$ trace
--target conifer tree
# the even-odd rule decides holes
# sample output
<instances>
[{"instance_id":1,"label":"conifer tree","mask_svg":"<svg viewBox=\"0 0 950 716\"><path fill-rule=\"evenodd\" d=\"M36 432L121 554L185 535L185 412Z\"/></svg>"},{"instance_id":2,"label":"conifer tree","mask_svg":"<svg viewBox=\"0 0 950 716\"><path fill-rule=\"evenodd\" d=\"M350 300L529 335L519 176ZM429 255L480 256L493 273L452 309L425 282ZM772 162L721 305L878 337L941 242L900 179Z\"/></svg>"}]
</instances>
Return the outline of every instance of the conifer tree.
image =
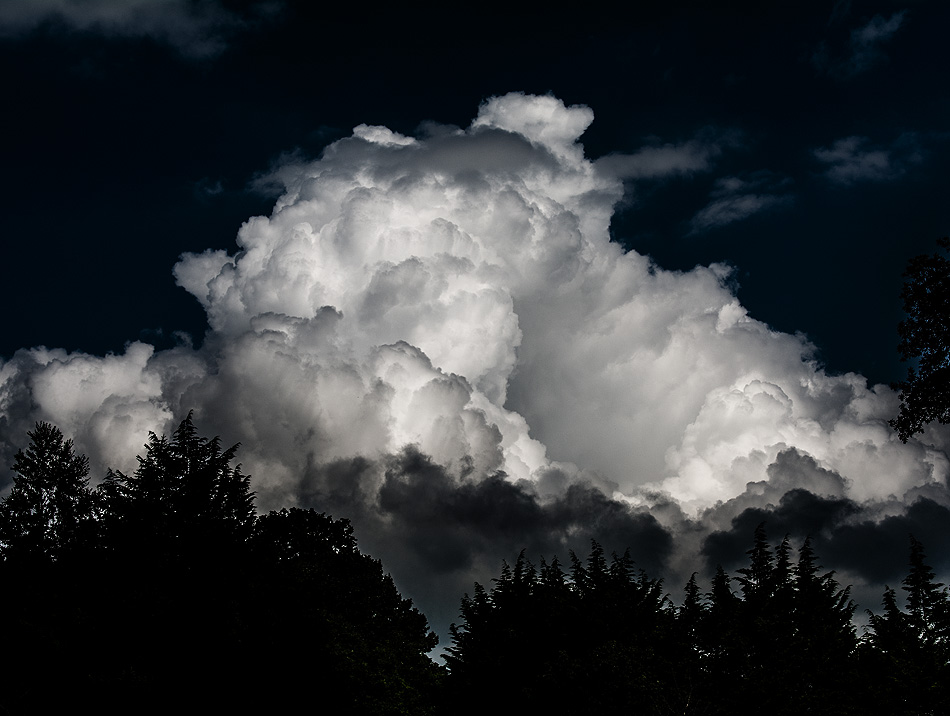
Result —
<instances>
[{"instance_id":1,"label":"conifer tree","mask_svg":"<svg viewBox=\"0 0 950 716\"><path fill-rule=\"evenodd\" d=\"M841 588L830 571L822 574L809 538L806 538L799 550L799 557L794 569L795 580L792 601L792 612L794 616L794 631L790 639L788 654L792 664L794 681L801 687L789 692L788 704L802 713L824 710L835 713L848 713L853 703L854 659L857 642L852 619L856 604L850 599L850 587Z\"/></svg>"},{"instance_id":2,"label":"conifer tree","mask_svg":"<svg viewBox=\"0 0 950 716\"><path fill-rule=\"evenodd\" d=\"M862 649L862 669L867 685L867 691L876 704L896 714L950 714L950 605L950 596L942 584L936 583L933 569L927 564L922 543L911 537L909 572L902 582L902 589L907 592L907 612L899 608L895 591L887 587L884 594L882 615L870 613L870 629Z\"/></svg>"},{"instance_id":3,"label":"conifer tree","mask_svg":"<svg viewBox=\"0 0 950 716\"><path fill-rule=\"evenodd\" d=\"M170 438L150 433L145 455L138 457L139 466L132 475L111 471L101 489L110 514L109 529L110 542L115 549L147 554L161 563L176 563L182 560L217 562L227 556L221 552L244 543L251 535L255 519L254 494L250 489L250 477L242 473L240 465L232 467L239 443L223 451L218 437L208 439L199 437L190 412Z\"/></svg>"},{"instance_id":4,"label":"conifer tree","mask_svg":"<svg viewBox=\"0 0 950 716\"><path fill-rule=\"evenodd\" d=\"M740 575L738 580L743 597L746 603L760 603L765 601L771 593L773 577L773 557L767 538L764 523L760 523L755 530L753 547L745 553L749 556L749 566L737 570Z\"/></svg>"},{"instance_id":5,"label":"conifer tree","mask_svg":"<svg viewBox=\"0 0 950 716\"><path fill-rule=\"evenodd\" d=\"M30 443L26 451L18 450L13 463L13 488L0 507L0 552L4 559L14 561L55 562L89 541L93 527L94 503L88 484L89 462L85 456L74 452L72 440L65 439L61 431L49 423L37 423L33 431L28 432Z\"/></svg>"},{"instance_id":6,"label":"conifer tree","mask_svg":"<svg viewBox=\"0 0 950 716\"><path fill-rule=\"evenodd\" d=\"M705 667L709 656L703 630L708 616L708 607L702 596L694 571L685 587L683 603L677 612L677 641L680 642L683 654L679 677L675 686L680 695L681 708L678 713L692 713L695 706L703 701L707 688L705 684Z\"/></svg>"},{"instance_id":7,"label":"conifer tree","mask_svg":"<svg viewBox=\"0 0 950 716\"><path fill-rule=\"evenodd\" d=\"M950 600L943 584L935 582L935 572L926 562L923 545L911 535L910 562L910 571L902 582L902 589L907 592L908 626L924 645L943 648L950 647L950 625L948 621Z\"/></svg>"}]
</instances>

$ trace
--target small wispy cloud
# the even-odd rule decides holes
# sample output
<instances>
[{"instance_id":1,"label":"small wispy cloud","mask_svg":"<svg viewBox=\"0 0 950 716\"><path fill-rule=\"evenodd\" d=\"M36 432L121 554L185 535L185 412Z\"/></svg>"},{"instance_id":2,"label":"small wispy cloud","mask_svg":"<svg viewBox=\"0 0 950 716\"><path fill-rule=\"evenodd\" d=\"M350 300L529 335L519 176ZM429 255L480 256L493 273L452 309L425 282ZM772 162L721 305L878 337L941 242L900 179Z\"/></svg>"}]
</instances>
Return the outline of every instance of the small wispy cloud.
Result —
<instances>
[{"instance_id":1,"label":"small wispy cloud","mask_svg":"<svg viewBox=\"0 0 950 716\"><path fill-rule=\"evenodd\" d=\"M0 5L0 37L25 35L49 23L54 23L73 31L96 33L104 36L147 37L170 46L183 56L193 59L203 59L217 56L226 49L229 40L235 35L276 14L281 3L270 1L253 4L248 11L239 15L216 0L193 2L186 0L4 0Z\"/></svg>"},{"instance_id":2,"label":"small wispy cloud","mask_svg":"<svg viewBox=\"0 0 950 716\"><path fill-rule=\"evenodd\" d=\"M848 79L865 72L887 60L883 46L890 41L904 24L907 11L900 11L886 18L880 15L874 16L865 24L851 31L846 49L836 55L829 47L827 43L822 43L811 58L816 68L838 79Z\"/></svg>"},{"instance_id":3,"label":"small wispy cloud","mask_svg":"<svg viewBox=\"0 0 950 716\"><path fill-rule=\"evenodd\" d=\"M743 220L757 213L789 205L794 199L786 191L791 182L788 178L778 176L768 171L759 171L745 177L730 176L718 179L710 196L711 202L696 214L690 222L690 234L695 234Z\"/></svg>"},{"instance_id":4,"label":"small wispy cloud","mask_svg":"<svg viewBox=\"0 0 950 716\"><path fill-rule=\"evenodd\" d=\"M661 143L655 139L632 154L613 154L602 157L596 161L597 169L606 174L620 179L657 179L670 176L691 174L710 170L715 159L720 156L725 149L740 144L741 139L736 132L720 132L710 129L700 132L695 138L679 143Z\"/></svg>"},{"instance_id":5,"label":"small wispy cloud","mask_svg":"<svg viewBox=\"0 0 950 716\"><path fill-rule=\"evenodd\" d=\"M851 54L849 59L852 73L856 74L865 71L884 58L884 54L881 46L890 40L904 23L905 11L896 13L887 19L881 16L875 16L865 25L852 31L851 36Z\"/></svg>"},{"instance_id":6,"label":"small wispy cloud","mask_svg":"<svg viewBox=\"0 0 950 716\"><path fill-rule=\"evenodd\" d=\"M200 200L204 200L223 195L225 191L224 185L220 179L213 179L209 177L204 177L196 182L193 187L193 195Z\"/></svg>"},{"instance_id":7,"label":"small wispy cloud","mask_svg":"<svg viewBox=\"0 0 950 716\"><path fill-rule=\"evenodd\" d=\"M852 136L837 140L831 146L813 150L814 157L825 166L825 176L834 183L845 185L868 181L888 181L901 177L906 171L908 166L920 161L920 152L913 134L903 134L889 147L873 146L867 137Z\"/></svg>"}]
</instances>

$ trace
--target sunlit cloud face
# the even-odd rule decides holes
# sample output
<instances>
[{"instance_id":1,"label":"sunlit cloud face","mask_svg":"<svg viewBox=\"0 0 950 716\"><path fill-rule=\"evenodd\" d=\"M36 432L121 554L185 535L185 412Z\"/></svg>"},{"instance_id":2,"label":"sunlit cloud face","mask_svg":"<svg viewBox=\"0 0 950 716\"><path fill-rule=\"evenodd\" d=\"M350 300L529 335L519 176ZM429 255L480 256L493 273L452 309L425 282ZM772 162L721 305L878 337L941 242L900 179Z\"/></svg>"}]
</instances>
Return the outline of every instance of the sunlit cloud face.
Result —
<instances>
[{"instance_id":1,"label":"sunlit cloud face","mask_svg":"<svg viewBox=\"0 0 950 716\"><path fill-rule=\"evenodd\" d=\"M237 234L238 251L185 254L174 268L175 279L204 306L211 329L203 346L158 351L136 342L122 355L102 358L42 349L22 350L0 368L1 437L8 454L38 418L59 424L91 458L100 477L107 465L129 471L147 430L167 431L191 408L204 429L243 443L240 456L264 510L298 503L353 517L364 539L417 599L428 593L438 613L451 620L459 593L522 546L562 555L579 541L608 534L616 550L630 544L641 563L674 570L696 569L684 556L699 554L705 535L738 529L751 514L782 514L786 524L832 531L902 513L922 495L933 501L947 492L946 442L939 432L902 445L885 422L897 412L894 392L854 374L826 375L805 337L777 332L748 314L733 293L730 268L719 264L672 273L608 240L612 212L635 177L712 170L717 152L694 142L591 163L578 140L594 117L590 108L515 93L486 101L471 126L413 138L363 124L312 161L288 161L273 173L284 189L270 216L249 218ZM715 199L780 195L782 180L765 174L720 179ZM806 522L802 496L848 509L827 509L827 522Z\"/></svg>"}]
</instances>

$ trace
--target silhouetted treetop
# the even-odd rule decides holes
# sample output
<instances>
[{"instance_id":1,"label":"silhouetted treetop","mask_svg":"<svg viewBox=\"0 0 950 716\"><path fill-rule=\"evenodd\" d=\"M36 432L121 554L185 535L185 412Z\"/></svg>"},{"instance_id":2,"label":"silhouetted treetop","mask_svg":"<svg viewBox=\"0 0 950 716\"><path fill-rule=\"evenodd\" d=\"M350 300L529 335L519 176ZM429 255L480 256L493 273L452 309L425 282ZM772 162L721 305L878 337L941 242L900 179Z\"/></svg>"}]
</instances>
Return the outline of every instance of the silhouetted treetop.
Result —
<instances>
[{"instance_id":1,"label":"silhouetted treetop","mask_svg":"<svg viewBox=\"0 0 950 716\"><path fill-rule=\"evenodd\" d=\"M356 714L432 714L444 672L426 654L438 643L423 614L401 595L379 561L360 552L350 523L309 510L291 509L256 517L248 477L233 463L238 445L223 450L218 438L201 438L190 413L170 438L151 433L134 474L112 473L94 494L87 487L88 463L52 425L40 424L30 434L30 447L16 456L13 491L0 507L0 611L5 617L0 629L6 680L0 692L0 713L66 712L84 700L99 713L128 713L129 708L163 713L182 709L227 713L293 712L307 707Z\"/></svg>"},{"instance_id":2,"label":"silhouetted treetop","mask_svg":"<svg viewBox=\"0 0 950 716\"><path fill-rule=\"evenodd\" d=\"M37 423L33 431L28 432L30 443L26 451L18 450L13 463L14 481L13 488L0 507L0 553L5 560L56 561L91 538L94 503L88 484L89 463L87 457L74 453L72 440L66 439L58 428L46 422Z\"/></svg>"},{"instance_id":3,"label":"silhouetted treetop","mask_svg":"<svg viewBox=\"0 0 950 716\"><path fill-rule=\"evenodd\" d=\"M946 255L950 248L950 238L945 237L936 241L943 252L916 256L909 263L904 273L905 281L901 294L903 309L908 316L898 327L900 342L898 347L902 361L916 361L917 366L908 368L907 379L893 386L900 391L900 413L890 423L898 432L900 439L905 442L913 435L923 431L926 424L936 421L945 424L950 422L950 258Z\"/></svg>"},{"instance_id":4,"label":"silhouetted treetop","mask_svg":"<svg viewBox=\"0 0 950 716\"><path fill-rule=\"evenodd\" d=\"M225 547L243 543L249 538L255 522L254 494L250 489L250 477L242 473L240 466L231 467L239 445L223 450L218 437L208 439L199 436L190 412L170 438L150 433L144 456L138 456L139 467L131 475L110 471L101 489L108 511L110 532L117 547L144 549L166 560L189 555L199 559Z\"/></svg>"},{"instance_id":5,"label":"silhouetted treetop","mask_svg":"<svg viewBox=\"0 0 950 716\"><path fill-rule=\"evenodd\" d=\"M906 593L907 611L901 611L895 590L886 587L882 600L883 612L877 615L869 611L870 627L861 648L861 670L867 685L867 701L878 712L910 716L922 714L935 716L950 713L950 594L945 586L935 582L935 574L926 561L923 545L911 536L910 541L910 569L901 586Z\"/></svg>"}]
</instances>

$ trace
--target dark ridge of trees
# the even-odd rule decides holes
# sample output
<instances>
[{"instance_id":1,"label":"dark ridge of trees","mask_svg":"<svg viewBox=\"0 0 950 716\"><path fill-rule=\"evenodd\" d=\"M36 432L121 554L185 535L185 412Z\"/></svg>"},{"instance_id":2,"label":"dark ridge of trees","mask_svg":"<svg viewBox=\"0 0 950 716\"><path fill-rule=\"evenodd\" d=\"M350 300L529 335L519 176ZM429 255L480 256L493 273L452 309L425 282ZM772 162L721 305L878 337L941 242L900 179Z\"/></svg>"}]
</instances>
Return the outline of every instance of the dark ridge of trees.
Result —
<instances>
[{"instance_id":1,"label":"dark ridge of trees","mask_svg":"<svg viewBox=\"0 0 950 716\"><path fill-rule=\"evenodd\" d=\"M321 708L356 714L431 714L443 671L426 656L438 641L421 613L400 595L379 561L360 553L349 523L310 510L290 509L257 517L248 476L232 465L238 446L223 450L218 438L201 438L189 415L170 438L151 434L134 474L111 473L95 491L88 488L88 462L56 428L43 422L28 434L30 446L15 457L13 489L0 506L0 643L4 656L0 714L30 714L89 709L101 713L203 712L270 713Z\"/></svg>"},{"instance_id":2,"label":"dark ridge of trees","mask_svg":"<svg viewBox=\"0 0 950 716\"><path fill-rule=\"evenodd\" d=\"M872 616L868 633L859 639L852 621L855 608L849 591L821 568L808 538L794 554L788 537L772 548L761 524L755 531L746 566L733 579L718 567L709 592L703 595L693 574L677 609L663 592L662 585L634 567L627 554L606 560L602 548L595 541L585 563L572 553L570 575L554 560L536 567L522 553L512 567L505 563L491 590L476 583L473 594L462 597L460 623L451 627L452 643L445 658L450 668L446 691L456 713L476 713L482 709L478 696L491 683L495 700L511 712L545 710L561 714L635 713L640 714L941 714L950 712L950 596L925 563L920 543L911 542L911 570L902 587L908 592L906 613L899 608L892 589L885 593L885 614Z\"/></svg>"},{"instance_id":3,"label":"dark ridge of trees","mask_svg":"<svg viewBox=\"0 0 950 716\"><path fill-rule=\"evenodd\" d=\"M663 593L661 583L636 570L628 553L607 560L601 547L595 543L585 563L572 553L569 578L556 559L537 568L521 554L512 567L506 564L490 593L477 584L472 597L464 596L461 607L462 625L451 627L453 643L445 657L453 682L452 701L459 713L478 712L483 706L478 696L490 683L497 702L505 705L505 712L592 713L615 713L643 708L643 701L662 702L674 696L660 676L685 664L687 653L673 636L676 626L674 609Z\"/></svg>"},{"instance_id":4,"label":"dark ridge of trees","mask_svg":"<svg viewBox=\"0 0 950 716\"><path fill-rule=\"evenodd\" d=\"M950 591L936 580L921 543L911 537L909 572L898 590L885 589L881 614L871 613L864 635L856 635L850 591L821 567L810 541L769 543L763 523L754 532L746 564L731 577L719 566L706 593L692 574L676 607L659 581L638 568L628 553L607 555L596 541L587 556L533 563L522 552L487 589L479 584L461 599L460 623L452 625L445 670L426 656L437 642L424 616L400 595L379 561L360 553L350 522L296 507L257 516L248 477L233 463L237 449L200 436L189 414L171 437L151 435L132 475L113 472L94 490L88 484L88 463L58 429L44 422L28 433L29 446L15 456L13 488L0 505L0 638L4 656L0 714L50 713L87 707L101 713L156 712L281 713L307 709L363 714L442 714L544 712L563 714L950 714Z\"/></svg>"}]
</instances>

